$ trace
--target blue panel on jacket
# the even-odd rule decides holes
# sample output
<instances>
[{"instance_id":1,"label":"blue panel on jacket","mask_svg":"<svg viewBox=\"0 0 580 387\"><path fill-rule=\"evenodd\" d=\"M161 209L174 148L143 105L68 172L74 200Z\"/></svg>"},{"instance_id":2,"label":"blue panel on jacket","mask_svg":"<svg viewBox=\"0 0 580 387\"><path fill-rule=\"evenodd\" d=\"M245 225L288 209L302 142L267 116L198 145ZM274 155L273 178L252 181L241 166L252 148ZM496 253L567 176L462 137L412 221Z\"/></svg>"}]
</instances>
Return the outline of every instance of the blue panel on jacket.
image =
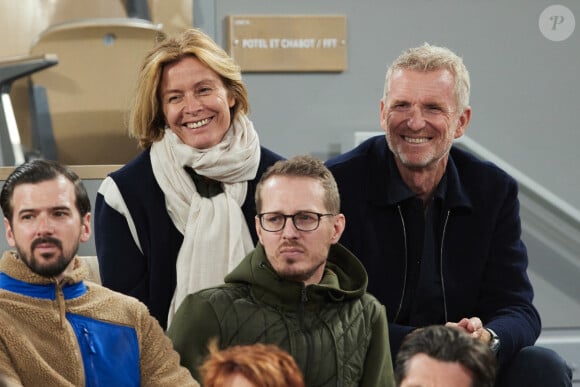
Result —
<instances>
[{"instance_id":1,"label":"blue panel on jacket","mask_svg":"<svg viewBox=\"0 0 580 387\"><path fill-rule=\"evenodd\" d=\"M78 340L83 359L87 387L111 386L140 386L140 373L139 346L136 332L133 328L96 320L82 316L67 313L67 319L72 325Z\"/></svg>"}]
</instances>

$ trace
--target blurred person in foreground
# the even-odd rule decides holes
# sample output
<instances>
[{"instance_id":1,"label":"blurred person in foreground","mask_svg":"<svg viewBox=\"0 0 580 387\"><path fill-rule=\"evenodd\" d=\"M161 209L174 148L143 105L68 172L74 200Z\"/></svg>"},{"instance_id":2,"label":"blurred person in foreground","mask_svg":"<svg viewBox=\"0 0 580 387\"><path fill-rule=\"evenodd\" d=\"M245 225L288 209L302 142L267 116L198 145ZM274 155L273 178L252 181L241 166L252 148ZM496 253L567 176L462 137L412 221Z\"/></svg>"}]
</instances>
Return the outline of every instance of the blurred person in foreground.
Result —
<instances>
[{"instance_id":1,"label":"blurred person in foreground","mask_svg":"<svg viewBox=\"0 0 580 387\"><path fill-rule=\"evenodd\" d=\"M527 274L528 259L526 248L522 242L517 183L511 176L491 163L479 160L468 152L453 146L453 141L465 134L473 112L469 105L470 83L468 72L461 58L447 48L426 44L403 52L387 70L383 97L380 102L380 123L386 134L368 139L354 149L326 162L336 178L342 201L342 210L349 221L340 241L360 258L369 273L369 291L385 304L389 320L391 351L395 357L404 337L418 327L435 324L447 324L459 327L488 345L498 356L500 371L498 382L500 386L571 386L571 371L562 358L552 350L533 346L541 331L540 317L533 303L533 290Z\"/></svg>"},{"instance_id":2,"label":"blurred person in foreground","mask_svg":"<svg viewBox=\"0 0 580 387\"><path fill-rule=\"evenodd\" d=\"M10 380L28 386L198 386L187 370L179 365L179 357L157 320L150 315L145 305L132 298L87 281L88 267L76 254L80 243L90 238L90 202L82 182L74 172L54 161L35 160L17 167L5 181L0 194L0 200L8 244L15 249L4 253L0 261L0 373Z\"/></svg>"},{"instance_id":3,"label":"blurred person in foreground","mask_svg":"<svg viewBox=\"0 0 580 387\"><path fill-rule=\"evenodd\" d=\"M339 212L340 200L334 177L321 161L309 156L299 156L275 164L264 173L256 189L256 206L258 213L254 221L260 243L225 279L225 285L204 290L187 297L179 308L168 333L181 357L181 361L196 377L198 368L207 353L208 341L217 337L220 349L238 345L261 343L276 345L294 357L303 374L305 385L323 387L340 386L383 387L394 386L392 363L388 340L387 320L384 307L370 294L366 292L367 275L359 260L346 249L337 243L345 225L345 217Z\"/></svg>"},{"instance_id":4,"label":"blurred person in foreground","mask_svg":"<svg viewBox=\"0 0 580 387\"><path fill-rule=\"evenodd\" d=\"M461 329L439 325L434 325L419 329L406 336L395 360L395 379L398 387L416 387L420 386L439 387L494 387L496 374L496 359L493 353L485 344L469 335Z\"/></svg>"},{"instance_id":5,"label":"blurred person in foreground","mask_svg":"<svg viewBox=\"0 0 580 387\"><path fill-rule=\"evenodd\" d=\"M286 352L274 345L257 343L251 345L235 346L218 351L216 342L212 341L209 348L209 354L201 368L201 379L204 387L304 387L303 376L294 359Z\"/></svg>"},{"instance_id":6,"label":"blurred person in foreground","mask_svg":"<svg viewBox=\"0 0 580 387\"><path fill-rule=\"evenodd\" d=\"M254 187L263 171L281 157L260 146L258 135L247 115L249 108L247 91L241 76L240 68L227 53L199 29L190 29L175 37L163 40L148 53L143 62L129 119L130 133L144 150L140 155L104 180L97 195L95 217L95 236L97 253L103 285L139 299L146 304L165 329L184 296L197 290L223 283L223 278L254 246L257 238L251 226L256 213L253 201Z\"/></svg>"}]
</instances>

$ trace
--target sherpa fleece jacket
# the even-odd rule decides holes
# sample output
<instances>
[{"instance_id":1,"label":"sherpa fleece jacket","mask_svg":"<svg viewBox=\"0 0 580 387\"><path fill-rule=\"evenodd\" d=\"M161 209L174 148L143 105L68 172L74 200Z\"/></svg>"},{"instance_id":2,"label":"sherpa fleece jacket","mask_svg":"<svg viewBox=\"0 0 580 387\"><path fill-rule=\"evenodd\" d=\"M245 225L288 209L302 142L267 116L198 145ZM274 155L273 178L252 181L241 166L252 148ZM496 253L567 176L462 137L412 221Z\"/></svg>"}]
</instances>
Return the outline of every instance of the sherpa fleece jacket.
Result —
<instances>
[{"instance_id":1,"label":"sherpa fleece jacket","mask_svg":"<svg viewBox=\"0 0 580 387\"><path fill-rule=\"evenodd\" d=\"M0 262L0 373L26 386L199 386L187 370L179 366L179 357L158 323L149 313L146 307L137 300L84 280L88 274L88 266L75 256L72 268L61 282L35 274L11 250L4 253Z\"/></svg>"}]
</instances>

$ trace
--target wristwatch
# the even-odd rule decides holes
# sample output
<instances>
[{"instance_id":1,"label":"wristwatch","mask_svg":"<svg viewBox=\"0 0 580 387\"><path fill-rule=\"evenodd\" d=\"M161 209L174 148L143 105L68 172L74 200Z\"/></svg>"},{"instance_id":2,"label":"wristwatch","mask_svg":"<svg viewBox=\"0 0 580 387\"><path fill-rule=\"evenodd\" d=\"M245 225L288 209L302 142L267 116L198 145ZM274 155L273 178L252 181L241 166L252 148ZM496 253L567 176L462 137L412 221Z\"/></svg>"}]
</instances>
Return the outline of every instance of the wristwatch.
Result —
<instances>
[{"instance_id":1,"label":"wristwatch","mask_svg":"<svg viewBox=\"0 0 580 387\"><path fill-rule=\"evenodd\" d=\"M491 351L495 354L497 354L500 348L501 343L499 338L495 332L491 329L487 328L484 328L490 333L491 337L489 344L489 347Z\"/></svg>"}]
</instances>

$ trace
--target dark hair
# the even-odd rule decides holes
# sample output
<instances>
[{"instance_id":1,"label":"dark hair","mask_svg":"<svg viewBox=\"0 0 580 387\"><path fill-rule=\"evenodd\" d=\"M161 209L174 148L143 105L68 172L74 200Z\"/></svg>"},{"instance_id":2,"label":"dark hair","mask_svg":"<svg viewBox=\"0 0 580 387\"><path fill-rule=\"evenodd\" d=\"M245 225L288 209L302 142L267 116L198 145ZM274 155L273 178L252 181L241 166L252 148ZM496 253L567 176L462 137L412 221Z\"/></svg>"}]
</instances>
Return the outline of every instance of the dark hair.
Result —
<instances>
[{"instance_id":1,"label":"dark hair","mask_svg":"<svg viewBox=\"0 0 580 387\"><path fill-rule=\"evenodd\" d=\"M11 200L13 195L14 189L21 184L34 184L55 179L60 175L65 176L68 180L72 182L75 188L75 204L82 218L90 211L91 207L90 201L86 190L79 176L73 171L67 167L55 161L50 160L36 159L23 164L15 168L13 172L9 175L4 184L0 193L0 205L4 215L12 225L13 208Z\"/></svg>"},{"instance_id":2,"label":"dark hair","mask_svg":"<svg viewBox=\"0 0 580 387\"><path fill-rule=\"evenodd\" d=\"M472 376L472 387L491 387L495 386L496 368L496 360L495 356L488 346L457 328L438 325L434 325L419 329L409 334L402 344L397 355L395 365L395 379L398 387L407 375L409 363L412 357L421 353L440 361L447 362L456 362L468 369Z\"/></svg>"}]
</instances>

